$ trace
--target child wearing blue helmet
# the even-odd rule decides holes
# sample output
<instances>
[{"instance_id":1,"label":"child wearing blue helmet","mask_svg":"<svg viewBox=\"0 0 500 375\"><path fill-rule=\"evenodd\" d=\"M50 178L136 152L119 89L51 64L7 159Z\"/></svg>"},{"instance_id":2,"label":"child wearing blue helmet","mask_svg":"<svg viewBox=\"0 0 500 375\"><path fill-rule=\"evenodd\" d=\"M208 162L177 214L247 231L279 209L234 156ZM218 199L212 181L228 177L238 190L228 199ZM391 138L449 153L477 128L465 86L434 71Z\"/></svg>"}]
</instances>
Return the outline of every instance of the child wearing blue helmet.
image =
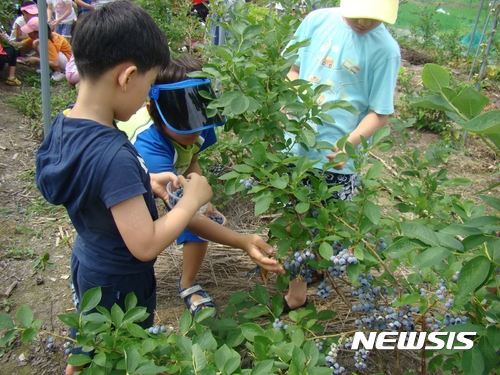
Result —
<instances>
[{"instance_id":1,"label":"child wearing blue helmet","mask_svg":"<svg viewBox=\"0 0 500 375\"><path fill-rule=\"evenodd\" d=\"M202 174L198 161L199 154L216 142L215 127L223 125L226 121L219 113L212 117L207 117L206 108L210 101L205 98L207 94L215 97L209 79L190 79L186 73L202 70L202 63L190 55L184 55L176 59L172 59L168 66L160 71L149 95L150 101L142 111L148 110L151 120L141 121L129 135L136 148L143 158L150 172L172 172L178 175L186 176L192 173ZM282 267L273 259L268 258L266 252L271 248L256 234L240 234L206 217L217 211L209 204L206 215L195 215L192 222L202 220L207 233L202 239L186 228L177 239L177 243L183 245L183 270L178 282L178 292L193 315L206 307L215 307L214 301L196 281L196 277L206 254L209 240L230 246L240 248L247 252L254 262L270 271L284 273ZM137 116L141 118L140 112Z\"/></svg>"}]
</instances>

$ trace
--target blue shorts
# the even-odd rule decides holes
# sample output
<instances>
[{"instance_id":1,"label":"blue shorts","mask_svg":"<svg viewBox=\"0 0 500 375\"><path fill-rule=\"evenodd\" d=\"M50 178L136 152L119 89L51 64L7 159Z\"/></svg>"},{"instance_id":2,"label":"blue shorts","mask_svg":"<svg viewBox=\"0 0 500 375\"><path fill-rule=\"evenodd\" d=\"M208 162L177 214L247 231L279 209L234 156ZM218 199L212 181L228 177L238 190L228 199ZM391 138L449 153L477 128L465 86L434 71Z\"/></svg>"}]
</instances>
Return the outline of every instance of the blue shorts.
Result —
<instances>
[{"instance_id":1,"label":"blue shorts","mask_svg":"<svg viewBox=\"0 0 500 375\"><path fill-rule=\"evenodd\" d=\"M137 298L137 306L146 307L149 316L142 322L137 322L141 327L146 328L153 326L154 318L154 312L156 308L156 280L153 267L141 273L128 275L120 275L102 274L84 266L73 253L71 256L71 280L74 287L77 299L81 301L85 292L94 287L101 286L102 298L98 305L104 307L110 311L112 306L116 303L125 311L125 298L130 292L134 292ZM70 338L76 338L76 330L70 327ZM72 354L82 354L81 348L74 348ZM87 313L97 312L95 309ZM80 312L78 305L77 307L78 312Z\"/></svg>"},{"instance_id":2,"label":"blue shorts","mask_svg":"<svg viewBox=\"0 0 500 375\"><path fill-rule=\"evenodd\" d=\"M186 242L209 242L194 234L186 228L181 233L176 240L177 245L181 245ZM169 208L167 204L165 202L165 206L168 211L170 209Z\"/></svg>"},{"instance_id":3,"label":"blue shorts","mask_svg":"<svg viewBox=\"0 0 500 375\"><path fill-rule=\"evenodd\" d=\"M55 27L54 32L55 32L63 36L64 37L71 37L71 28L73 23L67 24L60 23Z\"/></svg>"}]
</instances>

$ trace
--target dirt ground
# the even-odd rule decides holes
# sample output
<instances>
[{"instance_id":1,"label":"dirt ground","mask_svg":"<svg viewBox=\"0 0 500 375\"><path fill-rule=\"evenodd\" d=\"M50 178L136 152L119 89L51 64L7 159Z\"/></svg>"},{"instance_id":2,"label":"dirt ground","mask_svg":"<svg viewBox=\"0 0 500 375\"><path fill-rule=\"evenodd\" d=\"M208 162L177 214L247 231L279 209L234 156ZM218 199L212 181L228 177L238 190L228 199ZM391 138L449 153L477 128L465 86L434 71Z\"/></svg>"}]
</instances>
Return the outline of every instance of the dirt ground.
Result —
<instances>
[{"instance_id":1,"label":"dirt ground","mask_svg":"<svg viewBox=\"0 0 500 375\"><path fill-rule=\"evenodd\" d=\"M2 73L0 85L0 196L0 313L13 314L23 304L29 306L54 338L58 350L51 352L45 349L45 341L49 335L40 335L31 346L16 341L9 350L0 353L0 375L49 374L63 374L65 358L62 347L63 338L66 334L66 327L58 320L57 315L74 311L69 288L69 263L71 247L75 234L63 208L54 207L45 202L34 185L34 156L41 140L32 135L29 121L18 113L15 107L5 101L11 96L20 94L25 88L6 87ZM239 250L226 248L216 244L210 244L209 251L199 276L198 280L214 298L220 308L224 307L226 298L238 290L251 290L256 282L261 282L259 276L243 277L255 267ZM499 180L491 175L498 170L498 160L494 160L493 154L474 138L466 145L466 151L451 155L446 166L451 176L470 178L475 183L470 187L466 187L460 192L470 197L474 192ZM173 245L159 257L156 269L158 280L158 321L175 327L185 307L176 292L177 280L180 274L182 258L180 249ZM233 201L224 210L232 228L241 231L254 231L259 225L252 215L252 208L246 203ZM426 150L428 145L441 139L437 135L409 129L406 148ZM336 297L321 301L322 308L335 309L339 301ZM402 152L397 146L392 152L378 155L390 167L390 155ZM422 68L421 60L412 65L410 56L402 64L416 71ZM321 303L315 289L310 287L308 299L317 305ZM54 266L34 267L47 254L51 255L48 261ZM492 95L492 108L500 108L497 94ZM342 324L349 324L353 319L347 316Z\"/></svg>"}]
</instances>

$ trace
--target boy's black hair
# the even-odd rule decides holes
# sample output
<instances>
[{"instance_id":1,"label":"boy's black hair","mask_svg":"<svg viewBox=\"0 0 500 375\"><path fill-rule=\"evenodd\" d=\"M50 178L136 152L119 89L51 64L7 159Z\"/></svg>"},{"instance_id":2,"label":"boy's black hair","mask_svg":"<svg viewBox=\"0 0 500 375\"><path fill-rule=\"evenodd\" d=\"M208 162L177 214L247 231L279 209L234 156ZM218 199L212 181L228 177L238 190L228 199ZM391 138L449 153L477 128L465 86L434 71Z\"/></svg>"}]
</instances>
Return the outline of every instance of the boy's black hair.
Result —
<instances>
[{"instance_id":1,"label":"boy's black hair","mask_svg":"<svg viewBox=\"0 0 500 375\"><path fill-rule=\"evenodd\" d=\"M155 80L155 84L166 84L178 82L189 79L186 73L197 71L201 71L203 66L201 61L188 54L184 54L176 58L172 58L168 64L160 70ZM153 100L151 101L149 109L150 116L153 121L155 126L158 130L163 131L163 121Z\"/></svg>"},{"instance_id":2,"label":"boy's black hair","mask_svg":"<svg viewBox=\"0 0 500 375\"><path fill-rule=\"evenodd\" d=\"M95 80L111 69L122 63L129 62L137 66L139 73L143 74L155 67L164 66L168 63L170 57L168 43L166 37L156 24L151 16L143 9L129 0L119 0L105 5L89 13L89 15L78 21L74 31L74 37L72 41L72 48L75 61L80 77Z\"/></svg>"}]
</instances>

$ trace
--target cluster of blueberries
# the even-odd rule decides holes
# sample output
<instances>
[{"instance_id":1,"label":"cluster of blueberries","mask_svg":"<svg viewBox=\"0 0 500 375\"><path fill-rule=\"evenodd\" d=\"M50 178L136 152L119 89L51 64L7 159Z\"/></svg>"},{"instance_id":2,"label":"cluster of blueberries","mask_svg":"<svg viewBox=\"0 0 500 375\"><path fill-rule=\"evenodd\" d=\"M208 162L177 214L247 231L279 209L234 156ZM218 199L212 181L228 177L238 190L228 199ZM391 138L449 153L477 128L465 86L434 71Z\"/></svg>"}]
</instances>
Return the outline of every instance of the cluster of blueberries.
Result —
<instances>
[{"instance_id":1,"label":"cluster of blueberries","mask_svg":"<svg viewBox=\"0 0 500 375\"><path fill-rule=\"evenodd\" d=\"M290 325L286 324L283 322L278 318L276 318L272 325L273 327L274 328L278 329L282 329L286 330L289 326Z\"/></svg>"},{"instance_id":2,"label":"cluster of blueberries","mask_svg":"<svg viewBox=\"0 0 500 375\"><path fill-rule=\"evenodd\" d=\"M258 182L252 177L251 177L247 179L240 179L239 183L245 185L243 186L247 189L251 189L253 185L254 186L258 186Z\"/></svg>"},{"instance_id":3,"label":"cluster of blueberries","mask_svg":"<svg viewBox=\"0 0 500 375\"><path fill-rule=\"evenodd\" d=\"M221 176L225 169L225 166L222 164L219 163L209 167L209 171L217 176Z\"/></svg>"},{"instance_id":4,"label":"cluster of blueberries","mask_svg":"<svg viewBox=\"0 0 500 375\"><path fill-rule=\"evenodd\" d=\"M351 337L341 339L338 344L336 343L332 343L327 354L326 358L326 365L333 371L332 374L335 375L339 375L345 373L346 371L345 367L341 366L338 361L338 357L342 350L350 350L352 343L352 337ZM367 368L367 358L370 352L360 347L354 354L355 366L357 370L363 370ZM343 344L343 340L346 340L345 344Z\"/></svg>"},{"instance_id":5,"label":"cluster of blueberries","mask_svg":"<svg viewBox=\"0 0 500 375\"><path fill-rule=\"evenodd\" d=\"M211 220L216 222L222 225L224 221L224 219L222 217L218 216L211 215L207 215L207 218L211 219Z\"/></svg>"},{"instance_id":6,"label":"cluster of blueberries","mask_svg":"<svg viewBox=\"0 0 500 375\"><path fill-rule=\"evenodd\" d=\"M175 205L178 201L180 199L183 197L183 188L181 185L179 188L173 191L171 191L168 197L170 207L174 207Z\"/></svg>"},{"instance_id":7,"label":"cluster of blueberries","mask_svg":"<svg viewBox=\"0 0 500 375\"><path fill-rule=\"evenodd\" d=\"M149 334L156 335L160 333L165 333L170 334L173 332L174 328L174 327L171 326L169 327L168 328L163 325L159 325L161 326L153 326L148 329Z\"/></svg>"},{"instance_id":8,"label":"cluster of blueberries","mask_svg":"<svg viewBox=\"0 0 500 375\"><path fill-rule=\"evenodd\" d=\"M308 248L302 251L296 251L292 254L288 255L283 264L284 269L290 272L290 278L291 280L295 279L300 276L304 282L311 283L312 281L313 274L315 270L305 262L308 260L314 260L316 255Z\"/></svg>"}]
</instances>

